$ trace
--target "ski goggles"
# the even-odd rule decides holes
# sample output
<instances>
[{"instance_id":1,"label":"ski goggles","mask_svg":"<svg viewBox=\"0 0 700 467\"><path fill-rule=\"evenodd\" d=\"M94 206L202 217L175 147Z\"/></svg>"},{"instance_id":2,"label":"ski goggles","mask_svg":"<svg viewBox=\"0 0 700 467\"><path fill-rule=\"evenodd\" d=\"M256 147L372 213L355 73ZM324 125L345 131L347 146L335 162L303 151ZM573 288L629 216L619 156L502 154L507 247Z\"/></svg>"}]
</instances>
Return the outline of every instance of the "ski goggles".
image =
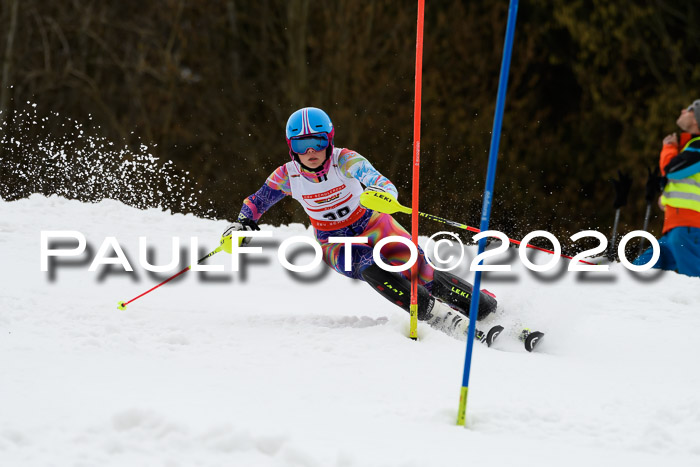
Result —
<instances>
[{"instance_id":1,"label":"ski goggles","mask_svg":"<svg viewBox=\"0 0 700 467\"><path fill-rule=\"evenodd\" d=\"M326 149L329 145L329 139L327 133L315 133L317 134L294 137L290 139L290 147L292 151L297 154L306 154L309 150L313 150L317 152Z\"/></svg>"}]
</instances>

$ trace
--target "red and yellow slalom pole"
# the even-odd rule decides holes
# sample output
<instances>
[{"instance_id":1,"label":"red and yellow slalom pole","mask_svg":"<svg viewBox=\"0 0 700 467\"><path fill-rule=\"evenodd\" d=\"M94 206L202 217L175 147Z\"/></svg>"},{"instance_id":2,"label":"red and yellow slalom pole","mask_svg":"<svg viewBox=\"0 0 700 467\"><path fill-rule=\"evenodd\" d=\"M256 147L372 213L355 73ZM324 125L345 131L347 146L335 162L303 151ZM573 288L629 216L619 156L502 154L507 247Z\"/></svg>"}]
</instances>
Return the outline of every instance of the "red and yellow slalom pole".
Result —
<instances>
[{"instance_id":1,"label":"red and yellow slalom pole","mask_svg":"<svg viewBox=\"0 0 700 467\"><path fill-rule=\"evenodd\" d=\"M424 16L424 0L419 0L418 5L416 47L415 95L414 100L414 129L413 162L412 201L412 241L418 248L419 200L420 143L421 102L422 72L423 34ZM417 260L413 265L411 271L410 323L409 337L414 340L417 340L418 305L417 301L418 295L418 283L419 265Z\"/></svg>"}]
</instances>

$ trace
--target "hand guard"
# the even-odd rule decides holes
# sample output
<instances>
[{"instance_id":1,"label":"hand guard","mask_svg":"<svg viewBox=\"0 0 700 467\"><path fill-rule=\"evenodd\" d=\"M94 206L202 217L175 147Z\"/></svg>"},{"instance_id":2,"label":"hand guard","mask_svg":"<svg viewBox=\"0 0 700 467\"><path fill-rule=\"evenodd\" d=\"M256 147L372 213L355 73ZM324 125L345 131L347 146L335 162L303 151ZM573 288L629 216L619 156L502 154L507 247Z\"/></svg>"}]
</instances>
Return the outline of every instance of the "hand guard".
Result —
<instances>
[{"instance_id":1,"label":"hand guard","mask_svg":"<svg viewBox=\"0 0 700 467\"><path fill-rule=\"evenodd\" d=\"M374 192L389 193L389 191L380 186L376 185L370 185L372 186L367 186L364 191L365 192Z\"/></svg>"},{"instance_id":2,"label":"hand guard","mask_svg":"<svg viewBox=\"0 0 700 467\"><path fill-rule=\"evenodd\" d=\"M230 254L232 250L232 233L239 231L259 231L260 229L255 221L246 218L242 218L228 226L221 238L220 243L222 250ZM250 243L252 237L238 237L238 244L239 247Z\"/></svg>"}]
</instances>

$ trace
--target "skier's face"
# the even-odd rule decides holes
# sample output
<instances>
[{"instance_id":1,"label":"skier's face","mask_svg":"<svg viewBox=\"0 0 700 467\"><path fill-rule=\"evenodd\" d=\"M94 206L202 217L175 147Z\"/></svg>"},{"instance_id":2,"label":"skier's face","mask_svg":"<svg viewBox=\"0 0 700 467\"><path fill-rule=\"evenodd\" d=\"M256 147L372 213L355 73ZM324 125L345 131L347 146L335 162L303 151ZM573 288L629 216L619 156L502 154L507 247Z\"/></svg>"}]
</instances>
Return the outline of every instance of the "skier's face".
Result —
<instances>
[{"instance_id":1,"label":"skier's face","mask_svg":"<svg viewBox=\"0 0 700 467\"><path fill-rule=\"evenodd\" d=\"M315 169L321 166L325 160L326 154L326 150L314 151L313 149L309 149L305 154L299 154L298 156L302 164L308 168Z\"/></svg>"},{"instance_id":2,"label":"skier's face","mask_svg":"<svg viewBox=\"0 0 700 467\"><path fill-rule=\"evenodd\" d=\"M698 124L695 117L694 111L686 108L681 110L681 113L676 122L679 127L682 131L694 133L698 129Z\"/></svg>"}]
</instances>

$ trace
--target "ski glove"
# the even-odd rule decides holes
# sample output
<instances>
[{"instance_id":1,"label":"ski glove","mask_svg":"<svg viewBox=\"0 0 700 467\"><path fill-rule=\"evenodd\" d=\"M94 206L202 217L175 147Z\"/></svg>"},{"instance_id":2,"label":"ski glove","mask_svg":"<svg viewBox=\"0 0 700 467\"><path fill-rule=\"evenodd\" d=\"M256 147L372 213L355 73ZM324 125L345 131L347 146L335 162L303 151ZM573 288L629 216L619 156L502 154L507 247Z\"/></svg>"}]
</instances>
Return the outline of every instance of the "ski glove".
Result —
<instances>
[{"instance_id":1,"label":"ski glove","mask_svg":"<svg viewBox=\"0 0 700 467\"><path fill-rule=\"evenodd\" d=\"M648 175L648 179L646 185L646 190L645 197L647 204L652 204L660 192L663 188L664 177L660 176L660 171L658 165L652 173L651 168L647 167Z\"/></svg>"},{"instance_id":2,"label":"ski glove","mask_svg":"<svg viewBox=\"0 0 700 467\"><path fill-rule=\"evenodd\" d=\"M232 249L232 233L239 231L259 231L260 229L255 221L245 218L239 218L238 221L229 225L223 234L220 243L224 252L231 253ZM251 242L251 237L238 237L238 246L246 245Z\"/></svg>"},{"instance_id":3,"label":"ski glove","mask_svg":"<svg viewBox=\"0 0 700 467\"><path fill-rule=\"evenodd\" d=\"M619 180L612 179L610 180L613 184L615 190L614 209L618 209L627 204L627 199L631 186L632 180L630 176L626 173L619 170L618 171Z\"/></svg>"}]
</instances>

